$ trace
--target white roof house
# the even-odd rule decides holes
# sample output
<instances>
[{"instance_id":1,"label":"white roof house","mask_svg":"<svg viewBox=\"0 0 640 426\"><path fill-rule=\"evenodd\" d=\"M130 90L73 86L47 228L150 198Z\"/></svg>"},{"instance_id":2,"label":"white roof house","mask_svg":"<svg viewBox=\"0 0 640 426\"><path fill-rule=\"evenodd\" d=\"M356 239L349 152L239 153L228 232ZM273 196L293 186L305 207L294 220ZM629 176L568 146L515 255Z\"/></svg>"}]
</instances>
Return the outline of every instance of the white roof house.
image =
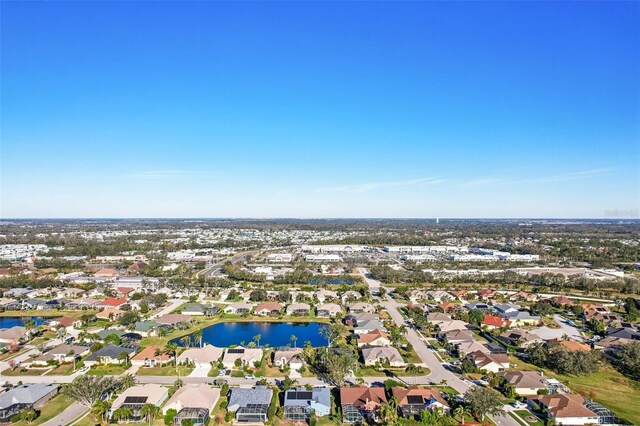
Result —
<instances>
[{"instance_id":1,"label":"white roof house","mask_svg":"<svg viewBox=\"0 0 640 426\"><path fill-rule=\"evenodd\" d=\"M174 409L177 413L186 408L207 409L211 414L220 396L220 388L214 388L207 384L187 384L177 390L171 397L164 406L162 410L165 415L169 409Z\"/></svg>"},{"instance_id":2,"label":"white roof house","mask_svg":"<svg viewBox=\"0 0 640 426\"><path fill-rule=\"evenodd\" d=\"M238 347L226 349L222 361L223 365L227 368L234 368L237 359L239 359L243 366L247 365L253 367L254 363L262 360L263 354L263 350L256 348L246 348L239 346Z\"/></svg>"},{"instance_id":3,"label":"white roof house","mask_svg":"<svg viewBox=\"0 0 640 426\"><path fill-rule=\"evenodd\" d=\"M211 363L216 362L222 357L224 351L223 348L216 347L212 345L208 344L200 348L188 348L178 356L177 361L179 363L193 363L197 366L202 366L211 365Z\"/></svg>"}]
</instances>

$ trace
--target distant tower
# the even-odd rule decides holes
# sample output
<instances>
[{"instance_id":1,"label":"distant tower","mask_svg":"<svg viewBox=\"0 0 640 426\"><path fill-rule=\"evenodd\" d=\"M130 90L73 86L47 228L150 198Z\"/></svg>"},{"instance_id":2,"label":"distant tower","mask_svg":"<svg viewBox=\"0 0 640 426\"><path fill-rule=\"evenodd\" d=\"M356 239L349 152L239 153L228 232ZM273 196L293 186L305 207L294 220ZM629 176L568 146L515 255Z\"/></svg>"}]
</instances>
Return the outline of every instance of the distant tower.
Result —
<instances>
[{"instance_id":1,"label":"distant tower","mask_svg":"<svg viewBox=\"0 0 640 426\"><path fill-rule=\"evenodd\" d=\"M437 217L436 220L436 224L439 224L439 217Z\"/></svg>"}]
</instances>

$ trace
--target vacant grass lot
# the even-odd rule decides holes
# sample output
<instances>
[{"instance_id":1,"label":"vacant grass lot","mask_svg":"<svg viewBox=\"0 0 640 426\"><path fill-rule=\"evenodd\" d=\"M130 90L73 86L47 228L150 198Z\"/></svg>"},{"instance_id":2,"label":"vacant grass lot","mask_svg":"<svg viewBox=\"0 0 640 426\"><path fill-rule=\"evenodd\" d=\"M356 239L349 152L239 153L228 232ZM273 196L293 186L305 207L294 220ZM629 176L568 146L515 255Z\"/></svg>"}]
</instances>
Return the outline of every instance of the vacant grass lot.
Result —
<instances>
[{"instance_id":1,"label":"vacant grass lot","mask_svg":"<svg viewBox=\"0 0 640 426\"><path fill-rule=\"evenodd\" d=\"M138 370L137 375L144 376L188 376L193 370L193 368L182 365L179 365L177 369L172 365L166 365L168 366L152 367L142 367Z\"/></svg>"}]
</instances>

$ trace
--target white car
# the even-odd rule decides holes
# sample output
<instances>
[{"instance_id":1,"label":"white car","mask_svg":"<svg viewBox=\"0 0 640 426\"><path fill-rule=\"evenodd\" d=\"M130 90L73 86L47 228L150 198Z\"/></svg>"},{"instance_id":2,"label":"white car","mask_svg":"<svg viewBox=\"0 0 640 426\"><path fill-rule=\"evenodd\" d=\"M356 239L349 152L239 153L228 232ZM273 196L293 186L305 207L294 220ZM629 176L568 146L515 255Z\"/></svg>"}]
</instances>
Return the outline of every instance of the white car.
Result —
<instances>
[{"instance_id":1,"label":"white car","mask_svg":"<svg viewBox=\"0 0 640 426\"><path fill-rule=\"evenodd\" d=\"M252 374L248 375L244 375L246 376L243 378L250 380L254 380L255 378L256 377Z\"/></svg>"},{"instance_id":2,"label":"white car","mask_svg":"<svg viewBox=\"0 0 640 426\"><path fill-rule=\"evenodd\" d=\"M520 409L527 408L527 405L519 401L516 401L512 403L512 406L517 409Z\"/></svg>"}]
</instances>

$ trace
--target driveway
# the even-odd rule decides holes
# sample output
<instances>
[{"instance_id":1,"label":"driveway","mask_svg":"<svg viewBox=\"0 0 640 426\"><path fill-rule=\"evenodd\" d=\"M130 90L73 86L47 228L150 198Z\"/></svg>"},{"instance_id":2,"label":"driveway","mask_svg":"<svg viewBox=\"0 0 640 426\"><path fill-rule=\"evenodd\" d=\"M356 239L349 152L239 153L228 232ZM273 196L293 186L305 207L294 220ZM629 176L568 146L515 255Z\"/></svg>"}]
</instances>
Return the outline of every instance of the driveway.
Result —
<instances>
[{"instance_id":1,"label":"driveway","mask_svg":"<svg viewBox=\"0 0 640 426\"><path fill-rule=\"evenodd\" d=\"M584 340L579 330L575 327L565 323L566 319L557 314L552 317L554 321L560 328L551 328L547 326L541 326L530 331L545 340L560 339L566 334L571 340L579 341L580 342Z\"/></svg>"},{"instance_id":2,"label":"driveway","mask_svg":"<svg viewBox=\"0 0 640 426\"><path fill-rule=\"evenodd\" d=\"M87 411L87 407L81 404L77 403L73 403L73 404L60 413L56 417L42 424L41 426L65 426L71 424L73 420L77 419L79 417L86 411Z\"/></svg>"},{"instance_id":3,"label":"driveway","mask_svg":"<svg viewBox=\"0 0 640 426\"><path fill-rule=\"evenodd\" d=\"M211 369L211 365L199 365L194 368L194 369L189 375L188 377L208 377L208 374Z\"/></svg>"}]
</instances>

